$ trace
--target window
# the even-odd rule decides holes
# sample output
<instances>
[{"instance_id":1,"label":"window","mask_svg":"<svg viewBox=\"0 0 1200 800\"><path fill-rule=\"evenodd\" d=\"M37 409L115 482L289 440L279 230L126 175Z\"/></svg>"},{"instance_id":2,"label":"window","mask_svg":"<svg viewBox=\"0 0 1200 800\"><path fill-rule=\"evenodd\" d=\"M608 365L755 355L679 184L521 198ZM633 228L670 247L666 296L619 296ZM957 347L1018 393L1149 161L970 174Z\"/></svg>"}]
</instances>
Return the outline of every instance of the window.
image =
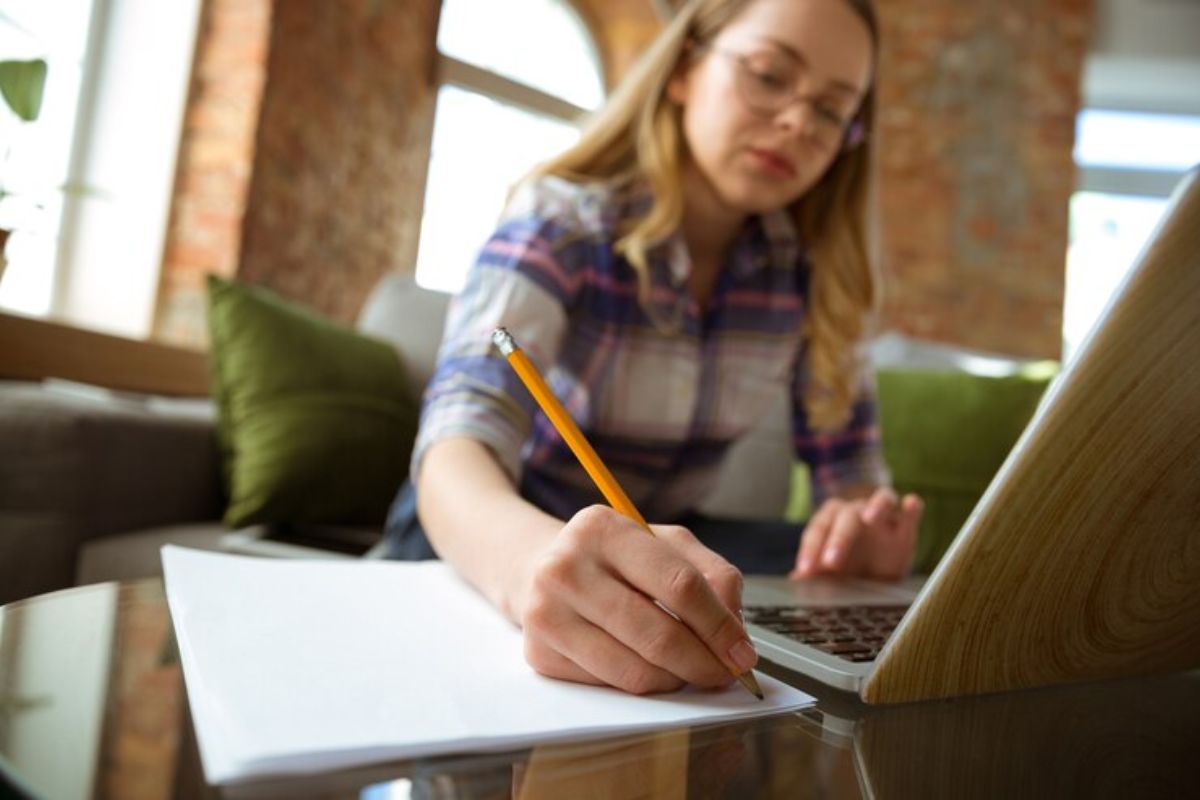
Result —
<instances>
[{"instance_id":1,"label":"window","mask_svg":"<svg viewBox=\"0 0 1200 800\"><path fill-rule=\"evenodd\" d=\"M1182 173L1195 164L1200 151L1200 118L1181 115L1086 109L1078 117L1075 156L1076 163L1088 170L1104 169L1128 171Z\"/></svg>"},{"instance_id":2,"label":"window","mask_svg":"<svg viewBox=\"0 0 1200 800\"><path fill-rule=\"evenodd\" d=\"M5 60L43 59L48 65L40 114L29 123L16 116L4 102L0 107L0 227L13 233L6 246L7 266L0 280L0 309L41 317L50 311L54 279L54 267L71 144L93 0L65 0L53 4L32 0L11 0L0 13L0 55Z\"/></svg>"},{"instance_id":3,"label":"window","mask_svg":"<svg viewBox=\"0 0 1200 800\"><path fill-rule=\"evenodd\" d=\"M1080 172L1080 189L1071 200L1063 331L1063 357L1065 361L1077 350L1159 221L1173 187L1194 164L1200 163L1200 117L1180 114L1152 114L1136 112L1086 109L1078 117L1075 156Z\"/></svg>"},{"instance_id":4,"label":"window","mask_svg":"<svg viewBox=\"0 0 1200 800\"><path fill-rule=\"evenodd\" d=\"M38 215L25 214L7 252L10 262L0 286L0 306L32 315L49 315L76 325L139 338L148 335L154 308L173 177L201 0L176 0L170 3L130 3L111 0L6 0L0 21L5 57L44 57L49 65L42 117L13 134L14 150L22 148L22 169L12 177L28 183Z\"/></svg>"},{"instance_id":5,"label":"window","mask_svg":"<svg viewBox=\"0 0 1200 800\"><path fill-rule=\"evenodd\" d=\"M438 94L416 270L416 281L423 287L451 292L460 288L477 251L494 228L512 183L537 163L570 146L578 137L578 123L583 114L603 103L603 88L599 64L587 30L566 0L444 0L438 37L440 90Z\"/></svg>"}]
</instances>

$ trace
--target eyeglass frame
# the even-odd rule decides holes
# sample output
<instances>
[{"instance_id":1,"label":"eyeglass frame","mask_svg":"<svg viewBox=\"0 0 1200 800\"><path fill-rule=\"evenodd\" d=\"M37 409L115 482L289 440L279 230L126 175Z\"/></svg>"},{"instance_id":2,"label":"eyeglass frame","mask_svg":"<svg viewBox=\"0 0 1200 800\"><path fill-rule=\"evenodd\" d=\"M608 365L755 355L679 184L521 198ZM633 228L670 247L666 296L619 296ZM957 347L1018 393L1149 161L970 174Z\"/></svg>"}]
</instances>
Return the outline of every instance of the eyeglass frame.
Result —
<instances>
[{"instance_id":1,"label":"eyeglass frame","mask_svg":"<svg viewBox=\"0 0 1200 800\"><path fill-rule=\"evenodd\" d=\"M850 119L844 122L838 121L842 131L841 141L835 150L840 154L852 151L863 144L868 137L861 107ZM739 83L739 93L750 110L763 116L774 116L797 100L806 104L818 117L822 112L815 104L815 98L796 90L787 101L775 109L767 109L756 106L745 97L745 91ZM712 52L734 60L739 70L754 77L759 77L754 69L747 63L749 58L747 54L710 45L693 43L695 52Z\"/></svg>"}]
</instances>

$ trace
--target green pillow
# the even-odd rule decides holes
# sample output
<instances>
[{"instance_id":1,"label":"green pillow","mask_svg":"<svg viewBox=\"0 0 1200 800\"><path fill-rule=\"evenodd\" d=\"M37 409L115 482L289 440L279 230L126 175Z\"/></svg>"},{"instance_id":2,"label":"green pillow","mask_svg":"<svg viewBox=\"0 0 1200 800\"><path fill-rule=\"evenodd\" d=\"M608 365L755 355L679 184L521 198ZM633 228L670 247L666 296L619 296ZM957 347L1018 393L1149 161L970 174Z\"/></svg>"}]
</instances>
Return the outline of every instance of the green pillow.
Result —
<instances>
[{"instance_id":1,"label":"green pillow","mask_svg":"<svg viewBox=\"0 0 1200 800\"><path fill-rule=\"evenodd\" d=\"M918 537L914 566L917 572L930 572L943 555L1023 431L1058 367L1052 362L1038 362L1017 374L1000 377L982 376L965 372L897 368L881 369L877 374L883 449L898 492L915 492L924 498L925 508Z\"/></svg>"},{"instance_id":2,"label":"green pillow","mask_svg":"<svg viewBox=\"0 0 1200 800\"><path fill-rule=\"evenodd\" d=\"M208 285L212 385L218 411L217 431L229 504L223 521L233 527L268 522L375 524L382 522L390 502L406 475L418 418L418 401L407 380L399 356L391 346L337 325L266 290L209 276Z\"/></svg>"},{"instance_id":3,"label":"green pillow","mask_svg":"<svg viewBox=\"0 0 1200 800\"><path fill-rule=\"evenodd\" d=\"M793 461L791 466L790 487L788 501L784 514L785 521L801 524L806 522L812 514L812 480L808 465L801 461Z\"/></svg>"}]
</instances>

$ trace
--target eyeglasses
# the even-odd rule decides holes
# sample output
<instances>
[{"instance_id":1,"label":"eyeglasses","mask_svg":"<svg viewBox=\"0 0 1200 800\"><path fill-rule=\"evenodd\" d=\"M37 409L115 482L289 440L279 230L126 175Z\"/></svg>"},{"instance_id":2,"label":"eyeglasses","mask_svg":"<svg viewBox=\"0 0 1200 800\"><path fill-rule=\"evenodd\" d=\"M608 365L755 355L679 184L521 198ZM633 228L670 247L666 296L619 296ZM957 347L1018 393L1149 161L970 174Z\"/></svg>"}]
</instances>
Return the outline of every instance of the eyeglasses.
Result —
<instances>
[{"instance_id":1,"label":"eyeglasses","mask_svg":"<svg viewBox=\"0 0 1200 800\"><path fill-rule=\"evenodd\" d=\"M764 115L775 115L797 100L809 106L812 113L811 139L823 148L849 151L860 145L866 138L865 124L857 113L848 114L828 101L805 94L798 87L803 83L804 71L794 66L782 66L767 55L760 57L709 47L710 51L734 60L736 67L736 85L743 100L752 111Z\"/></svg>"}]
</instances>

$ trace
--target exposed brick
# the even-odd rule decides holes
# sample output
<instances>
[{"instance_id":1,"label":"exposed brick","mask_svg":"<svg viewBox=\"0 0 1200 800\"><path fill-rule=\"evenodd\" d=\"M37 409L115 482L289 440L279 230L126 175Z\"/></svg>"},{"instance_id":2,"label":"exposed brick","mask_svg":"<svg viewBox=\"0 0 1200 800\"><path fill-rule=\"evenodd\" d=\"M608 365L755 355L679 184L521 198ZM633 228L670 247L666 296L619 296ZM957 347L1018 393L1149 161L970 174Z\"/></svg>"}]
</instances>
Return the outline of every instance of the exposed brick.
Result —
<instances>
[{"instance_id":1,"label":"exposed brick","mask_svg":"<svg viewBox=\"0 0 1200 800\"><path fill-rule=\"evenodd\" d=\"M947 0L883 0L878 3L884 40L880 69L880 196L886 272L897 290L887 292L886 327L961 345L1027 356L1059 356L1068 202L1073 186L1074 117L1079 105L1081 70L1092 13L1091 2L1056 0L1036 4L960 3Z\"/></svg>"},{"instance_id":2,"label":"exposed brick","mask_svg":"<svg viewBox=\"0 0 1200 800\"><path fill-rule=\"evenodd\" d=\"M165 247L153 334L157 339L184 345L203 345L206 340L201 286L203 273L211 271L230 277L237 269L241 236L241 220L245 210L262 89L265 80L272 0L206 0L203 6L175 182L173 202Z\"/></svg>"},{"instance_id":3,"label":"exposed brick","mask_svg":"<svg viewBox=\"0 0 1200 800\"><path fill-rule=\"evenodd\" d=\"M272 42L248 204L244 222L239 276L303 301L334 318L351 321L372 287L386 271L413 269L424 190L423 180L431 130L434 97L432 71L439 4L434 0L382 3L293 0L276 4L271 33Z\"/></svg>"}]
</instances>

